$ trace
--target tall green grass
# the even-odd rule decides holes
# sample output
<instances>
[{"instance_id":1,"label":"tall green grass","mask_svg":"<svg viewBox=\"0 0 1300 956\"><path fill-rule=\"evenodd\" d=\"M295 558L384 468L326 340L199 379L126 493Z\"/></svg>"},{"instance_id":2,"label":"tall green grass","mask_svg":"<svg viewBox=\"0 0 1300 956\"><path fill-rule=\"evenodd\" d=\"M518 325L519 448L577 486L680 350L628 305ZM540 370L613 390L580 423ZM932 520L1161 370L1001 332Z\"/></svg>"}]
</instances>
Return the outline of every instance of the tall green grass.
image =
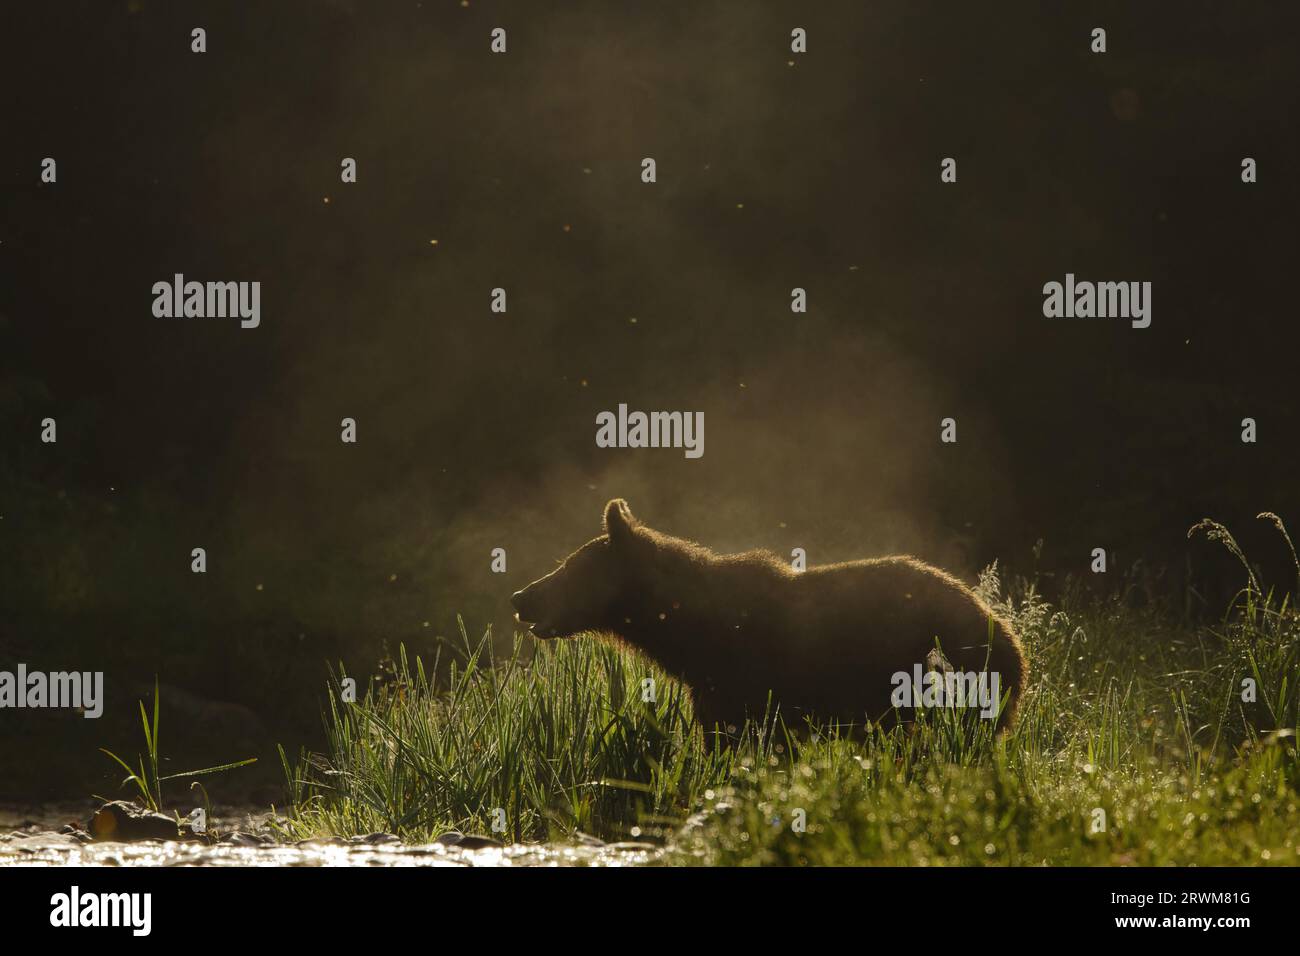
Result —
<instances>
[{"instance_id":1,"label":"tall green grass","mask_svg":"<svg viewBox=\"0 0 1300 956\"><path fill-rule=\"evenodd\" d=\"M503 840L541 840L583 831L605 837L659 835L682 822L685 812L706 789L728 779L737 755L724 747L707 753L685 689L644 659L590 638L538 646L529 661L523 658L534 642L517 635L508 658L495 657L490 633L471 643L462 626L460 647L443 646L453 657L444 686L435 687L430 674L440 673L439 661L410 660L402 648L387 680L370 682L360 703L343 703L342 672L333 677L326 724L329 756L302 755L296 767L285 766L293 791L293 832L355 833L383 830L420 840L451 829L489 833L504 815ZM753 737L762 751L771 750L769 735Z\"/></svg>"},{"instance_id":2,"label":"tall green grass","mask_svg":"<svg viewBox=\"0 0 1300 956\"><path fill-rule=\"evenodd\" d=\"M607 839L648 838L663 842L668 862L946 864L1193 864L1300 863L1300 769L1295 734L1300 718L1300 619L1288 598L1264 591L1247 564L1247 583L1222 620L1212 626L1187 626L1171 608L1134 602L1123 592L1099 599L1080 586L1068 587L1059 607L1049 606L1023 578L1003 585L996 565L983 572L978 590L1020 631L1031 664L1031 683L1015 729L998 739L971 711L929 711L912 727L871 727L853 740L807 728L796 737L778 715L744 728L734 746L706 749L683 689L639 655L589 638L538 645L518 636L507 658L494 659L489 636L474 644L462 633L450 670L399 655L387 680L371 682L359 703L340 703L338 675L326 719L329 747L285 766L294 792L286 829L297 836L388 831L419 841L449 829L487 833L503 818L502 840L564 839L578 830ZM1243 558L1227 530L1211 522L1196 526ZM646 678L654 680L653 700L642 699ZM1254 699L1242 699L1246 679L1254 682Z\"/></svg>"}]
</instances>

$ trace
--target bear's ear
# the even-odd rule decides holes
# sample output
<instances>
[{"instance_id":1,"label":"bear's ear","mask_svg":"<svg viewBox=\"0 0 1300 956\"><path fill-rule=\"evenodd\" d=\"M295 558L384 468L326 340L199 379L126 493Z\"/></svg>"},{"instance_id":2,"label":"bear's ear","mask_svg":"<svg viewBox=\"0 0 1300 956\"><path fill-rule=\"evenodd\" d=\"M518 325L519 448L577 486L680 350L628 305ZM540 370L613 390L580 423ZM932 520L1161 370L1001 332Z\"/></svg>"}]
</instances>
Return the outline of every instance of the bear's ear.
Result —
<instances>
[{"instance_id":1,"label":"bear's ear","mask_svg":"<svg viewBox=\"0 0 1300 956\"><path fill-rule=\"evenodd\" d=\"M618 542L630 539L634 532L637 522L625 500L620 498L611 500L606 507L604 517L604 529L613 541Z\"/></svg>"}]
</instances>

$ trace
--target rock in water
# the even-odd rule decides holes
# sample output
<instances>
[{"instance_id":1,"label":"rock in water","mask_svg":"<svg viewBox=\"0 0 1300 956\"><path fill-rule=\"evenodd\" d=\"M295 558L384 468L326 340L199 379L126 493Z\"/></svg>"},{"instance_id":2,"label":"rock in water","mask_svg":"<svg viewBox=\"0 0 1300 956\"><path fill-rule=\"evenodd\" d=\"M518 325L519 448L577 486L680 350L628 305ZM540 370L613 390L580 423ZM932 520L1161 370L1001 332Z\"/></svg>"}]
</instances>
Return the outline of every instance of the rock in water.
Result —
<instances>
[{"instance_id":1,"label":"rock in water","mask_svg":"<svg viewBox=\"0 0 1300 956\"><path fill-rule=\"evenodd\" d=\"M95 841L175 840L188 839L194 836L187 823L178 825L177 820L162 813L154 812L125 801L112 801L101 806L90 818L88 830Z\"/></svg>"}]
</instances>

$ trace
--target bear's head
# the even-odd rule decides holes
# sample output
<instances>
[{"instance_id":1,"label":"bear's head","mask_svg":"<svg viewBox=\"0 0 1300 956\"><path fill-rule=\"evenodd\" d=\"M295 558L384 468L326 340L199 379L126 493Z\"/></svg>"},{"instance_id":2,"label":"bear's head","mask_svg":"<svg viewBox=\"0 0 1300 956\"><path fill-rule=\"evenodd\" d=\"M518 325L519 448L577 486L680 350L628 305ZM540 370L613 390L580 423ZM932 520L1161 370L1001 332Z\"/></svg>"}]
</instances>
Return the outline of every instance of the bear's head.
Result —
<instances>
[{"instance_id":1,"label":"bear's head","mask_svg":"<svg viewBox=\"0 0 1300 956\"><path fill-rule=\"evenodd\" d=\"M638 524L624 499L614 499L606 506L604 518L605 534L592 540L567 557L556 570L513 594L511 601L516 612L515 619L539 638L548 639L573 636L582 631L612 630L621 598L627 593L628 577L632 567L631 553L637 546Z\"/></svg>"}]
</instances>

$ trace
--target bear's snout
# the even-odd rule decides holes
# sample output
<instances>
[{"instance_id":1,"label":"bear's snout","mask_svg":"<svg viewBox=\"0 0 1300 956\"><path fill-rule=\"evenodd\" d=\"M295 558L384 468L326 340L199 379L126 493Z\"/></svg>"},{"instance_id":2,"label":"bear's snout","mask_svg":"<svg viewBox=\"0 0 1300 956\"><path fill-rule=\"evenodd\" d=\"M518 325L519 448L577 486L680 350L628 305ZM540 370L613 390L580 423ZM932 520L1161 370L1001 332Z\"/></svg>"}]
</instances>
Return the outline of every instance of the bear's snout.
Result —
<instances>
[{"instance_id":1,"label":"bear's snout","mask_svg":"<svg viewBox=\"0 0 1300 956\"><path fill-rule=\"evenodd\" d=\"M528 609L528 593L529 589L527 588L514 592L511 597L511 604L516 612L516 619L523 623L528 621L527 613Z\"/></svg>"},{"instance_id":2,"label":"bear's snout","mask_svg":"<svg viewBox=\"0 0 1300 956\"><path fill-rule=\"evenodd\" d=\"M533 631L535 635L540 636L539 631L544 630L542 627L540 602L535 588L531 585L511 595L511 603L515 610L515 618L517 622Z\"/></svg>"}]
</instances>

